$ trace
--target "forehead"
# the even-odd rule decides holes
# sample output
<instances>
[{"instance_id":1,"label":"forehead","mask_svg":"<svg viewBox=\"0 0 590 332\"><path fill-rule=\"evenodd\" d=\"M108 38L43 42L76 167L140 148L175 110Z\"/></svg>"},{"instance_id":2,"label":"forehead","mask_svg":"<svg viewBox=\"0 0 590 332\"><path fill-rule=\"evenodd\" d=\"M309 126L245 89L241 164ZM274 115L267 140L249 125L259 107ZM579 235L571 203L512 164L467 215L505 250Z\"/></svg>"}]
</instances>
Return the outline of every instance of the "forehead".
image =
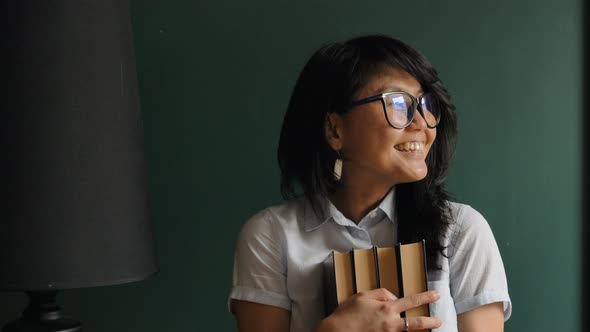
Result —
<instances>
[{"instance_id":1,"label":"forehead","mask_svg":"<svg viewBox=\"0 0 590 332\"><path fill-rule=\"evenodd\" d=\"M364 97L371 96L390 91L404 91L409 93L414 96L420 96L423 92L420 83L409 73L402 69L388 66L380 66L376 71L369 79L365 86L360 89L357 96Z\"/></svg>"}]
</instances>

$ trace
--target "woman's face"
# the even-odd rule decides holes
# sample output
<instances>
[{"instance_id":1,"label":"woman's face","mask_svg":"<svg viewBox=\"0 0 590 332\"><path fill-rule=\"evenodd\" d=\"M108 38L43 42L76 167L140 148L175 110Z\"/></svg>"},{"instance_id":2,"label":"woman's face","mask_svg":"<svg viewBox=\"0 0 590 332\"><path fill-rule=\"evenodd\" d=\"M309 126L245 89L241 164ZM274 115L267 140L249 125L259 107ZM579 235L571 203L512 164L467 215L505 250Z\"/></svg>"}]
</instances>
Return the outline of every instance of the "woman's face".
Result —
<instances>
[{"instance_id":1,"label":"woman's face","mask_svg":"<svg viewBox=\"0 0 590 332\"><path fill-rule=\"evenodd\" d=\"M343 161L342 181L346 184L368 184L375 183L388 186L421 180L427 175L427 167L425 159L436 137L436 129L427 127L426 123L420 113L416 112L412 123L404 129L396 129L391 127L386 120L381 101L376 101L356 107L351 111L341 116L332 113L328 117L327 138L329 143L335 150L339 150ZM422 96L423 92L421 86L417 80L408 73L400 69L384 66L353 99L357 100L391 91L404 91L416 97Z\"/></svg>"}]
</instances>

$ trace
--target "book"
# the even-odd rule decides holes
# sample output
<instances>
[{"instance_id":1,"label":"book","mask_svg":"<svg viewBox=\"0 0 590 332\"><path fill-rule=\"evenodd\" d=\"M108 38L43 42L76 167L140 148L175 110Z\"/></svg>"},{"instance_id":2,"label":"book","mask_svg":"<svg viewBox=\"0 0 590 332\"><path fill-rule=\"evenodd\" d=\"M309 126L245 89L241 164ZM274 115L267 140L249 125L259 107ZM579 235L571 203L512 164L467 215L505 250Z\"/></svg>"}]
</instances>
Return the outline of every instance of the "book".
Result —
<instances>
[{"instance_id":1,"label":"book","mask_svg":"<svg viewBox=\"0 0 590 332\"><path fill-rule=\"evenodd\" d=\"M338 305L356 293L353 268L353 257L351 252L342 253L332 251L328 257L324 261L324 299L331 299L328 301L324 301L325 305L325 311L330 313L334 311Z\"/></svg>"},{"instance_id":2,"label":"book","mask_svg":"<svg viewBox=\"0 0 590 332\"><path fill-rule=\"evenodd\" d=\"M401 271L401 278L399 278L399 291L400 297L408 296L427 291L427 283L425 246L423 242L416 243L399 246L398 255L398 271ZM429 305L423 305L419 307L412 308L405 312L405 317L430 316Z\"/></svg>"},{"instance_id":3,"label":"book","mask_svg":"<svg viewBox=\"0 0 590 332\"><path fill-rule=\"evenodd\" d=\"M387 248L353 249L348 252L343 253L332 251L324 261L324 287L325 309L326 316L332 313L337 307L341 303L358 292L375 289L383 287L387 289L399 298L427 291L427 267L425 247L425 240L419 242L407 244L399 244L394 247ZM428 304L400 313L401 317L431 316Z\"/></svg>"},{"instance_id":4,"label":"book","mask_svg":"<svg viewBox=\"0 0 590 332\"><path fill-rule=\"evenodd\" d=\"M399 281L397 261L397 254L395 248L377 248L378 255L379 269L379 286L385 288L395 295L396 297L400 298L399 285Z\"/></svg>"},{"instance_id":5,"label":"book","mask_svg":"<svg viewBox=\"0 0 590 332\"><path fill-rule=\"evenodd\" d=\"M353 250L352 253L353 258L352 263L354 273L355 287L355 291L356 293L370 290L378 288L379 281L377 279L377 266L378 262L374 248L369 249L361 249Z\"/></svg>"}]
</instances>

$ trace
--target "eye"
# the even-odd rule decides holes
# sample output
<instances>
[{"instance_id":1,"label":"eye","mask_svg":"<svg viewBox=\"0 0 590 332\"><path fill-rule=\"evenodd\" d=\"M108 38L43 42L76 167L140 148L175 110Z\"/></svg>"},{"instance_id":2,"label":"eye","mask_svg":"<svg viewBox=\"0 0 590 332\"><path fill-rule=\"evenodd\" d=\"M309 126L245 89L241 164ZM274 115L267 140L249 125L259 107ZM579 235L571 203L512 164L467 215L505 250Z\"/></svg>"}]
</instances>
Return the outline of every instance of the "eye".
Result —
<instances>
[{"instance_id":1,"label":"eye","mask_svg":"<svg viewBox=\"0 0 590 332\"><path fill-rule=\"evenodd\" d=\"M391 106L396 109L407 109L407 103L403 95L394 95L387 99L387 106Z\"/></svg>"}]
</instances>

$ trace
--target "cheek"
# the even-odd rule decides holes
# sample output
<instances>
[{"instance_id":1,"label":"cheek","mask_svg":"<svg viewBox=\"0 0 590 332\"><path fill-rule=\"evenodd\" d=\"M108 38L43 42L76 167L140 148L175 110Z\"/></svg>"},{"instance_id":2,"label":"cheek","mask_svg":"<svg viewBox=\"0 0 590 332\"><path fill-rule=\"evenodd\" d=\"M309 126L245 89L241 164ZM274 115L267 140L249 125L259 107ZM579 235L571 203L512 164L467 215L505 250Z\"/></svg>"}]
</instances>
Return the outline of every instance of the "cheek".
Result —
<instances>
[{"instance_id":1,"label":"cheek","mask_svg":"<svg viewBox=\"0 0 590 332\"><path fill-rule=\"evenodd\" d=\"M379 148L383 146L383 143L391 140L390 129L382 114L373 109L359 109L357 112L348 117L344 127L345 144L349 147L349 150L353 150L357 153L364 154Z\"/></svg>"},{"instance_id":2,"label":"cheek","mask_svg":"<svg viewBox=\"0 0 590 332\"><path fill-rule=\"evenodd\" d=\"M430 142L430 146L432 146L436 138L437 134L436 128L432 128L434 129L428 129L427 131L427 135L428 139Z\"/></svg>"},{"instance_id":3,"label":"cheek","mask_svg":"<svg viewBox=\"0 0 590 332\"><path fill-rule=\"evenodd\" d=\"M373 144L372 143L373 148L379 155L382 158L390 159L396 157L393 153L394 145L401 140L401 132L396 129L391 128L387 123L385 126L381 125L372 132Z\"/></svg>"}]
</instances>

